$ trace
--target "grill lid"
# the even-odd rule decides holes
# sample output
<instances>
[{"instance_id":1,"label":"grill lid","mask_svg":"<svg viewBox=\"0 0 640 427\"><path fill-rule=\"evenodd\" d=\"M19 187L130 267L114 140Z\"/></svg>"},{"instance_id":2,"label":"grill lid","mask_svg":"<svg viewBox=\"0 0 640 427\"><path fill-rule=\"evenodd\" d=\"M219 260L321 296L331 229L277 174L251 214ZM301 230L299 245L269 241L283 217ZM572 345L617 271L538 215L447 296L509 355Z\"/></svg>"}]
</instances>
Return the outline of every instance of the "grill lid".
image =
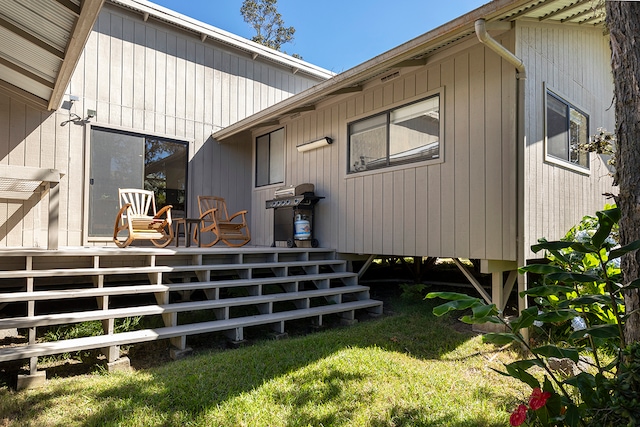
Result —
<instances>
[{"instance_id":1,"label":"grill lid","mask_svg":"<svg viewBox=\"0 0 640 427\"><path fill-rule=\"evenodd\" d=\"M277 188L274 195L275 198L281 198L302 195L305 193L314 193L314 184L308 183L303 183L305 184L293 185Z\"/></svg>"}]
</instances>

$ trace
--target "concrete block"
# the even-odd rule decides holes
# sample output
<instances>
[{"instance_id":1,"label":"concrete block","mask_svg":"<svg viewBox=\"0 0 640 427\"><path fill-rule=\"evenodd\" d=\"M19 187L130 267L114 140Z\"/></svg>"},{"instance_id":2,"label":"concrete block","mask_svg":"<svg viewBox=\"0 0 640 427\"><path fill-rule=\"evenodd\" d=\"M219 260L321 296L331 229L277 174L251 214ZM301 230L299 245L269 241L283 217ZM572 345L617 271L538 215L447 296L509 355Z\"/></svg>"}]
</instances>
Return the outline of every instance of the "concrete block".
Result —
<instances>
[{"instance_id":1,"label":"concrete block","mask_svg":"<svg viewBox=\"0 0 640 427\"><path fill-rule=\"evenodd\" d=\"M288 333L286 332L278 333L280 332L273 332L269 334L269 337L274 340L280 340L288 338Z\"/></svg>"},{"instance_id":2,"label":"concrete block","mask_svg":"<svg viewBox=\"0 0 640 427\"><path fill-rule=\"evenodd\" d=\"M10 329L0 329L0 339L10 338L17 337L19 336L17 328L12 328Z\"/></svg>"},{"instance_id":3,"label":"concrete block","mask_svg":"<svg viewBox=\"0 0 640 427\"><path fill-rule=\"evenodd\" d=\"M178 360L186 357L192 354L193 353L193 349L191 347L187 347L183 349L180 349L173 347L169 349L170 353L170 356L172 360Z\"/></svg>"},{"instance_id":4,"label":"concrete block","mask_svg":"<svg viewBox=\"0 0 640 427\"><path fill-rule=\"evenodd\" d=\"M37 388L44 386L46 382L46 371L36 371L34 374L18 375L17 380L17 390L21 390Z\"/></svg>"},{"instance_id":5,"label":"concrete block","mask_svg":"<svg viewBox=\"0 0 640 427\"><path fill-rule=\"evenodd\" d=\"M248 344L246 340L228 340L227 343L227 347L233 349L234 349L240 348Z\"/></svg>"},{"instance_id":6,"label":"concrete block","mask_svg":"<svg viewBox=\"0 0 640 427\"><path fill-rule=\"evenodd\" d=\"M107 362L106 366L108 372L124 371L128 371L131 369L130 360L128 357L123 357L111 362Z\"/></svg>"}]
</instances>

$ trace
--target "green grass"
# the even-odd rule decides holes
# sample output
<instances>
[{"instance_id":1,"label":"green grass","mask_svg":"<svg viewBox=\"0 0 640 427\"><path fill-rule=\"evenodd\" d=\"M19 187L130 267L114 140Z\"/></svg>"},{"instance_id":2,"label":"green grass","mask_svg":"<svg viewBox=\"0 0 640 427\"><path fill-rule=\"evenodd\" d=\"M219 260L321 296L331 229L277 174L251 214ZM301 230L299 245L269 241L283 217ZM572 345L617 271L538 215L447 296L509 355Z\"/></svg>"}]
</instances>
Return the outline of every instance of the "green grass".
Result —
<instances>
[{"instance_id":1,"label":"green grass","mask_svg":"<svg viewBox=\"0 0 640 427\"><path fill-rule=\"evenodd\" d=\"M512 360L515 354L483 344L480 337L457 330L454 319L433 318L429 303L396 300L393 305L394 315L296 338L258 342L254 345L233 350L202 352L191 357L154 368L125 373L96 374L50 379L44 388L18 392L0 387L0 425L19 426L373 426L508 426L508 416L517 401L523 399L527 391L513 379L496 373L491 368L502 368L502 362Z\"/></svg>"}]
</instances>

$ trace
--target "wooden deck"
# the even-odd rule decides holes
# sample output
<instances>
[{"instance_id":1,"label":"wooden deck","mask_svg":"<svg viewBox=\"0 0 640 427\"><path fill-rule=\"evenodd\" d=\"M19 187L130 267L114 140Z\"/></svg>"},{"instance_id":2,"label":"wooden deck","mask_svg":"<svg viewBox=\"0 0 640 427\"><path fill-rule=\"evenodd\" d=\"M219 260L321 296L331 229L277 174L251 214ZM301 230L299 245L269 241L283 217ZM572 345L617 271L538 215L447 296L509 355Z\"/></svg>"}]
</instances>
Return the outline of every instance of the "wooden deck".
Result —
<instances>
[{"instance_id":1,"label":"wooden deck","mask_svg":"<svg viewBox=\"0 0 640 427\"><path fill-rule=\"evenodd\" d=\"M68 247L57 250L27 249L0 249L0 330L18 329L27 331L28 340L24 344L0 347L0 362L29 359L31 375L37 373L37 357L89 349L101 349L111 363L120 357L119 345L169 338L174 356L188 350L187 336L221 331L233 341L243 341L245 328L268 325L275 333L286 333L285 323L297 319L310 319L315 325L323 325L323 316L336 314L346 321L354 321L356 311L366 311L376 315L382 313L382 302L370 299L369 288L358 284L357 274L347 271L347 262L337 258L334 250L317 248L244 247L240 248L174 248L129 247L123 249L111 247ZM51 342L41 342L42 332L51 326L72 324L87 321L101 321L103 334ZM158 326L123 332L116 332L116 320L140 316L155 320Z\"/></svg>"}]
</instances>

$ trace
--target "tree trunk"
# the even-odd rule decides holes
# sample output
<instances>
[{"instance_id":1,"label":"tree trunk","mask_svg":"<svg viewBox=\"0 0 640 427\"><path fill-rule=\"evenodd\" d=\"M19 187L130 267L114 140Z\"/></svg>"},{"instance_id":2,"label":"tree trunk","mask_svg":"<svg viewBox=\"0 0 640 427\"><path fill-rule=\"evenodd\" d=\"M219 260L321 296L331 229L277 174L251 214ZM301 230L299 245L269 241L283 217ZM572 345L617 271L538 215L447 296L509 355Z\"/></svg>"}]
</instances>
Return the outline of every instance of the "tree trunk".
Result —
<instances>
[{"instance_id":1,"label":"tree trunk","mask_svg":"<svg viewBox=\"0 0 640 427\"><path fill-rule=\"evenodd\" d=\"M606 1L606 21L610 35L610 43L612 54L612 68L615 90L616 135L618 139L616 161L616 177L619 187L617 203L621 211L620 230L621 245L640 239L640 59L640 2L630 1ZM640 341L640 301L638 290L625 291L625 312L630 313L636 310L626 322L624 331L627 344ZM623 256L622 267L625 283L640 277L640 251Z\"/></svg>"}]
</instances>

